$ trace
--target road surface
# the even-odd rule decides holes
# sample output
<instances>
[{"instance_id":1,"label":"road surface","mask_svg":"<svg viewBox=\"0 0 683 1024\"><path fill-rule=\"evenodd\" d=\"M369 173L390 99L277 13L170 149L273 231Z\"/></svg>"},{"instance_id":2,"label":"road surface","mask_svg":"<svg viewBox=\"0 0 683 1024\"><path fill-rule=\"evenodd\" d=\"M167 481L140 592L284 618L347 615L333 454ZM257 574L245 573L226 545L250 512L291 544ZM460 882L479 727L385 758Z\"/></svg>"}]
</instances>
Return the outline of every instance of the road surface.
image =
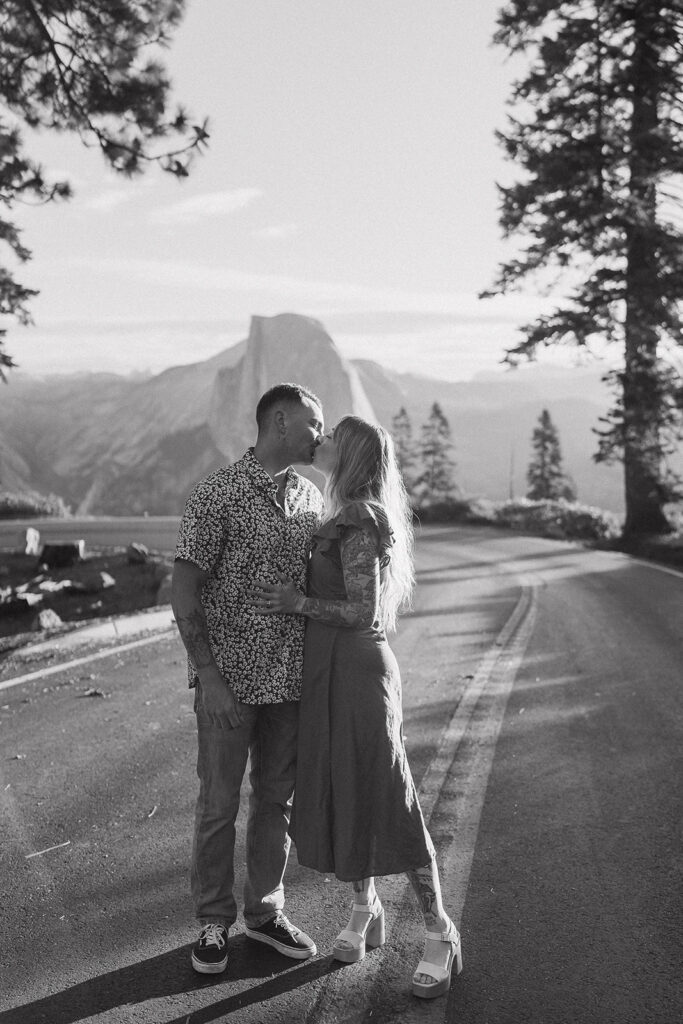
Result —
<instances>
[{"instance_id":1,"label":"road surface","mask_svg":"<svg viewBox=\"0 0 683 1024\"><path fill-rule=\"evenodd\" d=\"M109 547L125 547L132 542L144 543L151 549L163 551L173 551L180 521L179 516L151 516L147 517L108 517L63 519L47 518L12 520L0 520L0 562L2 550L24 550L27 528L38 530L42 543L64 543L85 539L87 548Z\"/></svg>"},{"instance_id":2,"label":"road surface","mask_svg":"<svg viewBox=\"0 0 683 1024\"><path fill-rule=\"evenodd\" d=\"M420 922L411 892L401 878L382 879L378 886L387 911L388 943L357 965L340 967L329 956L334 937L347 921L348 887L298 866L294 854L288 872L288 914L317 939L319 955L310 962L295 963L248 941L240 918L230 940L231 962L225 976L203 979L189 968L189 945L196 936L188 896L188 862L195 788L193 719L180 642L167 636L0 691L0 788L3 828L0 838L1 944L0 1024L210 1024L304 1024L432 1021L465 1024L671 1024L681 1018L681 792L683 576L673 571L569 544L483 530L430 527L423 531L418 544L419 589L414 611L404 619L394 646L403 670L406 743L442 868L445 903L462 928L465 969L447 997L427 1004L410 996L410 975L421 955ZM3 665L1 681L54 663L42 655L34 661Z\"/></svg>"}]
</instances>

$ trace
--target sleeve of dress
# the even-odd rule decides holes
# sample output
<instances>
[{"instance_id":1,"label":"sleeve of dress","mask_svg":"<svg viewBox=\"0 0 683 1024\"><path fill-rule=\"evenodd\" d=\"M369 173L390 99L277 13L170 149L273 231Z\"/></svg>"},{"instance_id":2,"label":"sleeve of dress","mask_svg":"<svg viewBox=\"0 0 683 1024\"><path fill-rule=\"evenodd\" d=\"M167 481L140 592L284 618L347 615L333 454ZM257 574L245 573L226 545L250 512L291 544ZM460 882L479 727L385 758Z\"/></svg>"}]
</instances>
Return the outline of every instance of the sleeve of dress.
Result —
<instances>
[{"instance_id":1,"label":"sleeve of dress","mask_svg":"<svg viewBox=\"0 0 683 1024\"><path fill-rule=\"evenodd\" d=\"M367 530L375 536L380 567L384 568L391 559L391 548L394 543L394 536L384 511L380 506L364 502L356 502L345 507L336 519L339 536L343 541L346 531L352 528L361 528Z\"/></svg>"},{"instance_id":2,"label":"sleeve of dress","mask_svg":"<svg viewBox=\"0 0 683 1024\"><path fill-rule=\"evenodd\" d=\"M390 531L379 523L374 511L364 506L350 506L326 526L328 537L321 531L317 538L319 552L326 540L338 542L347 600L330 600L318 598L304 598L300 611L310 618L336 625L354 628L371 626L378 618L380 589L380 571L390 543Z\"/></svg>"},{"instance_id":3,"label":"sleeve of dress","mask_svg":"<svg viewBox=\"0 0 683 1024\"><path fill-rule=\"evenodd\" d=\"M357 502L347 506L336 516L322 525L316 532L314 539L317 551L321 554L328 555L334 550L337 542L341 542L349 528L364 528L375 536L380 567L384 568L390 560L394 537L383 509L370 503Z\"/></svg>"}]
</instances>

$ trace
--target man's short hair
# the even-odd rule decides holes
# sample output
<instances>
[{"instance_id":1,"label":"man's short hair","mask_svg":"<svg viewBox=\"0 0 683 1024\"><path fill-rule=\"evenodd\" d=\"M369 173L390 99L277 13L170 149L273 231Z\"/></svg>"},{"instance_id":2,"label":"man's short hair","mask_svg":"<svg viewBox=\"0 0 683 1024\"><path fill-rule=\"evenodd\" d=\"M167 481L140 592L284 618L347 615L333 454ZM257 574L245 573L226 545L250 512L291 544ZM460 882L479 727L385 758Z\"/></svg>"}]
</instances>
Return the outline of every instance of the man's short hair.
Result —
<instances>
[{"instance_id":1,"label":"man's short hair","mask_svg":"<svg viewBox=\"0 0 683 1024\"><path fill-rule=\"evenodd\" d=\"M318 397L307 387L294 383L282 383L273 387L263 394L256 407L256 419L259 430L263 427L267 413L278 403L285 402L303 404L307 399L321 407L321 403Z\"/></svg>"}]
</instances>

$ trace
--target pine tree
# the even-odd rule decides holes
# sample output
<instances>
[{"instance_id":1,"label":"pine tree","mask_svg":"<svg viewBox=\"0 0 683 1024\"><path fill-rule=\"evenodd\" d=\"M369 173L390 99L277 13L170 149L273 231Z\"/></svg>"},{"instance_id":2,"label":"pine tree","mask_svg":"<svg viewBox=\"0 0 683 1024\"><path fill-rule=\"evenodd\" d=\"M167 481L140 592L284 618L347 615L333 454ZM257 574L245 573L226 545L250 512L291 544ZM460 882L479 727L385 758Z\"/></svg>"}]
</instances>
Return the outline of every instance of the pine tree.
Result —
<instances>
[{"instance_id":1,"label":"pine tree","mask_svg":"<svg viewBox=\"0 0 683 1024\"><path fill-rule=\"evenodd\" d=\"M194 125L182 109L169 111L170 82L158 56L159 49L167 45L185 9L183 0L3 0L0 21L0 103L28 127L77 133L86 146L98 146L109 166L128 177L155 163L179 178L187 175L192 156L204 146L208 137L206 122ZM72 192L67 182L48 182L42 168L25 153L20 129L0 113L0 202L6 211L27 200L42 203L69 198ZM21 324L31 323L28 302L38 293L20 284L8 268L0 265L0 315L12 316ZM5 217L0 217L0 238L20 264L32 257L15 225ZM5 328L0 329L0 379L15 362L4 349Z\"/></svg>"},{"instance_id":2,"label":"pine tree","mask_svg":"<svg viewBox=\"0 0 683 1024\"><path fill-rule=\"evenodd\" d=\"M413 436L412 422L406 408L402 406L397 414L393 417L391 430L397 458L407 492L411 497L416 475L417 450Z\"/></svg>"},{"instance_id":3,"label":"pine tree","mask_svg":"<svg viewBox=\"0 0 683 1024\"><path fill-rule=\"evenodd\" d=\"M457 486L455 482L455 462L453 456L454 447L449 424L439 405L436 401L432 406L426 423L422 426L419 448L419 454L421 470L415 482L414 489L419 499L431 503L439 503L454 498L457 493Z\"/></svg>"},{"instance_id":4,"label":"pine tree","mask_svg":"<svg viewBox=\"0 0 683 1024\"><path fill-rule=\"evenodd\" d=\"M528 486L527 497L533 500L558 499L575 500L576 494L575 487L563 470L559 435L548 411L544 409L533 432L532 439L533 456L528 468L527 477Z\"/></svg>"},{"instance_id":5,"label":"pine tree","mask_svg":"<svg viewBox=\"0 0 683 1024\"><path fill-rule=\"evenodd\" d=\"M669 354L683 343L683 236L675 224L678 178L683 170L683 122L679 116L683 89L682 0L510 0L500 11L495 41L530 59L529 72L515 84L508 133L498 135L508 157L522 167L521 181L502 190L501 224L505 235L520 234L527 244L521 255L502 265L492 292L507 292L528 275L551 270L569 292L554 311L523 327L523 340L507 354L510 362L533 355L539 347L566 342L589 348L595 338L617 343L623 355L622 369L606 375L615 388L615 404L599 426L598 461L623 460L626 509L625 535L668 530L664 504L681 496L680 483L666 463L680 441L683 386Z\"/></svg>"}]
</instances>

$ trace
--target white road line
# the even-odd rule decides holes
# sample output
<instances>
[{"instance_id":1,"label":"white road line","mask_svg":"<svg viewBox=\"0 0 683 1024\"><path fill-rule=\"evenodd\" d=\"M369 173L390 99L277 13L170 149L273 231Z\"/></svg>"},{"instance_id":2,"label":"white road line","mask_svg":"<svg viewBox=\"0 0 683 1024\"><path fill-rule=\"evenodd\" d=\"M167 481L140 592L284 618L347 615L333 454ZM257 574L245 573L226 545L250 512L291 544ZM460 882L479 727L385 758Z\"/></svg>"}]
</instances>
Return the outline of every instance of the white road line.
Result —
<instances>
[{"instance_id":1,"label":"white road line","mask_svg":"<svg viewBox=\"0 0 683 1024\"><path fill-rule=\"evenodd\" d=\"M134 641L119 645L56 665L45 668L0 682L0 691L10 688L17 685L69 670L87 663L168 638L170 630Z\"/></svg>"},{"instance_id":2,"label":"white road line","mask_svg":"<svg viewBox=\"0 0 683 1024\"><path fill-rule=\"evenodd\" d=\"M674 567L665 566L660 563L656 563L651 561L631 556L627 556L632 561L640 565L666 573L677 577L683 579L683 571Z\"/></svg>"},{"instance_id":3,"label":"white road line","mask_svg":"<svg viewBox=\"0 0 683 1024\"><path fill-rule=\"evenodd\" d=\"M512 614L482 661L460 701L419 788L419 797L425 820L429 822L451 771L458 777L457 795L448 800L447 818L457 822L457 830L446 847L440 846L438 855L444 904L460 925L460 911L464 904L486 790L508 698L535 624L538 590L530 577L520 578L522 593ZM308 1024L338 1024L340 1007L344 1007L344 1020L348 1023L365 1021L375 986L381 982L383 964L382 955L375 955L363 963L362 979L341 970L328 976L320 996L307 1017ZM413 896L412 889L403 876L392 876L381 879L380 894L385 905L397 907L398 912L388 935L403 928L408 915L399 911ZM401 1014L401 1024L446 1024L447 1000L407 1002ZM473 718L475 709L482 701L487 703L487 714ZM468 748L464 756L453 769L453 762L461 747Z\"/></svg>"}]
</instances>

